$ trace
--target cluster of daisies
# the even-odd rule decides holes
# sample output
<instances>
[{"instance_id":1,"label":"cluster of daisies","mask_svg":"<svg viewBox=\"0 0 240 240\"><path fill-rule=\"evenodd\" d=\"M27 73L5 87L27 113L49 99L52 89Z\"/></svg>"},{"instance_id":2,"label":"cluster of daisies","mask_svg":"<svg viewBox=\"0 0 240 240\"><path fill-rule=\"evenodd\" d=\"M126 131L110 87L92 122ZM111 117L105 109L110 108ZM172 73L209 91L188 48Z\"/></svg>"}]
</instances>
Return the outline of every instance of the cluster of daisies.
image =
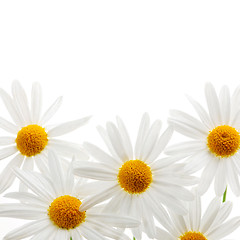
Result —
<instances>
[{"instance_id":1,"label":"cluster of daisies","mask_svg":"<svg viewBox=\"0 0 240 240\"><path fill-rule=\"evenodd\" d=\"M14 199L16 203L0 203L0 217L18 218L30 221L24 225L6 234L4 240L15 240L28 238L32 240L83 240L132 239L141 240L144 232L149 239L166 240L221 240L240 226L240 217L228 218L232 209L232 203L226 200L226 191L228 186L236 196L240 196L240 186L239 182L240 166L240 87L231 96L228 88L224 86L218 95L210 83L206 84L205 89L208 112L196 101L188 97L200 119L178 110L171 110L167 128L161 131L162 124L159 119L151 123L148 114L144 114L141 120L134 148L125 125L120 118L116 118L116 123L108 122L105 127L97 127L98 131L106 145L107 152L92 143L79 144L60 140L60 136L75 130L88 122L89 117L63 123L54 127L46 124L61 106L62 98L59 98L41 115L42 97L41 88L38 83L33 83L30 104L24 90L18 81L12 83L12 96L0 88L0 96L12 119L12 122L0 117L0 128L8 132L9 136L0 136L0 159L11 159L5 168L1 170L0 181L0 192L4 197ZM201 196L206 192L213 181L216 195L202 215ZM189 141L167 147L174 130L188 137ZM16 177L19 181L19 189L15 192L4 193L13 183ZM132 230L132 237L126 234L125 228ZM192 175L202 169L200 178Z\"/></svg>"}]
</instances>

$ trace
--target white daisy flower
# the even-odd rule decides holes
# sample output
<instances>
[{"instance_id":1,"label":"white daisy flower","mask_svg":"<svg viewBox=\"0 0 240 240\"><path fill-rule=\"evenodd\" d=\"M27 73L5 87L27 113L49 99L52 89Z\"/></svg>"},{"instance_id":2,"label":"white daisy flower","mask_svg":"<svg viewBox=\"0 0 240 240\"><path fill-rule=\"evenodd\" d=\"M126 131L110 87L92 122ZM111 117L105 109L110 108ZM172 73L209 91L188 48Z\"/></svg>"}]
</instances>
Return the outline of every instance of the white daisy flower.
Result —
<instances>
[{"instance_id":1,"label":"white daisy flower","mask_svg":"<svg viewBox=\"0 0 240 240\"><path fill-rule=\"evenodd\" d=\"M89 117L64 123L54 127L45 126L46 124L59 108L62 102L62 97L59 97L47 110L43 115L41 115L42 99L41 87L38 83L34 83L32 87L31 108L29 108L28 101L24 90L18 81L14 81L12 85L12 97L2 89L0 89L0 96L5 104L8 111L13 120L13 124L0 116L0 127L13 135L9 136L0 137L0 145L5 147L0 149L0 160L15 155L10 162L2 172L0 176L0 193L1 193L11 186L15 178L11 171L11 168L16 166L25 169L33 169L34 161L40 170L45 171L46 167L46 151L49 149L53 149L63 156L72 157L73 153L80 158L85 159L87 158L86 154L82 151L78 144L72 143L57 139L60 136L76 129L85 124L89 119Z\"/></svg>"},{"instance_id":2,"label":"white daisy flower","mask_svg":"<svg viewBox=\"0 0 240 240\"><path fill-rule=\"evenodd\" d=\"M16 199L21 201L21 203L0 204L0 216L32 220L34 220L8 233L3 240L17 240L29 237L35 240L50 239L69 240L71 236L73 240L79 239L100 240L104 240L106 236L115 239L129 239L116 228L136 227L141 223L132 218L100 213L98 208L85 208L85 210L81 210L81 205L86 202L82 199L87 187L85 184L76 186L72 172L72 164L69 164L69 170L64 174L59 160L53 152L49 151L48 159L51 176L47 176L39 173L26 170L21 170L17 168L13 170L16 175L33 193L21 192L8 193L6 197Z\"/></svg>"},{"instance_id":3,"label":"white daisy flower","mask_svg":"<svg viewBox=\"0 0 240 240\"><path fill-rule=\"evenodd\" d=\"M146 232L151 239L155 236L155 227L153 214L161 223L162 217L165 213L164 205L180 214L186 214L187 212L181 200L188 201L193 199L193 195L182 186L187 185L191 185L196 183L196 178L190 176L183 173L181 165L171 164L179 159L177 158L166 158L158 159L158 157L164 149L172 135L173 130L170 126L160 137L161 121L157 120L150 127L150 120L148 114L144 114L140 126L134 152L132 146L128 133L121 119L117 117L117 126L110 122L106 126L106 130L100 127L98 129L110 152L110 155L100 149L96 146L86 142L84 146L89 152L98 162L91 162L82 164L74 163L74 173L80 176L97 180L101 180L96 185L97 194L91 198L82 205L82 209L95 205L100 200L111 199L106 207L106 211L111 211L135 217L144 223L138 228L133 229L133 234L137 239L141 239L142 229Z\"/></svg>"},{"instance_id":4,"label":"white daisy flower","mask_svg":"<svg viewBox=\"0 0 240 240\"><path fill-rule=\"evenodd\" d=\"M186 170L192 173L204 168L202 174L199 186L199 193L202 194L206 192L215 177L215 191L217 196L222 196L225 190L227 185L229 185L235 195L240 196L240 188L238 176L240 173L240 155L239 151L240 147L240 112L239 108L240 92L239 87L231 97L230 96L229 89L225 86L222 88L218 97L212 84L207 83L205 87L205 94L209 113L207 113L201 105L190 97L188 97L189 100L198 114L200 119L199 120L183 112L175 110L170 111L169 123L173 125L176 131L193 139L173 146L168 148L165 153L171 155L175 155L182 154L182 156L187 157L187 163Z\"/></svg>"},{"instance_id":5,"label":"white daisy flower","mask_svg":"<svg viewBox=\"0 0 240 240\"><path fill-rule=\"evenodd\" d=\"M194 201L189 203L188 206L189 213L185 216L180 216L173 212L169 212L169 215L165 216L165 226L166 231L162 229L158 228L156 238L158 240L220 240L235 231L240 225L240 217L236 217L229 220L226 220L230 214L232 210L232 203L230 202L221 203L221 199L217 197L212 200L202 217L201 206L201 200L199 196L196 191L196 196Z\"/></svg>"}]
</instances>

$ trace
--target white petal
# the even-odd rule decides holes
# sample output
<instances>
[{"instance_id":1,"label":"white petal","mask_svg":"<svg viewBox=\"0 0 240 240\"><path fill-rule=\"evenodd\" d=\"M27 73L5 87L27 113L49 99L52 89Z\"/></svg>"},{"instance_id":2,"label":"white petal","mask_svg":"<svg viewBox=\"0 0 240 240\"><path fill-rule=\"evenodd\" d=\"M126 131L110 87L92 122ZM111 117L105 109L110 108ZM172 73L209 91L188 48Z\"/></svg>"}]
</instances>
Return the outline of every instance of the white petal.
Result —
<instances>
[{"instance_id":1,"label":"white petal","mask_svg":"<svg viewBox=\"0 0 240 240\"><path fill-rule=\"evenodd\" d=\"M5 130L10 133L17 134L18 130L19 130L17 126L4 119L1 117L0 118L0 128L4 129Z\"/></svg>"},{"instance_id":2,"label":"white petal","mask_svg":"<svg viewBox=\"0 0 240 240\"><path fill-rule=\"evenodd\" d=\"M91 197L85 199L80 207L79 211L85 211L90 208L97 204L114 196L114 195L119 189L116 184L112 184L112 186L107 189L104 189L104 192L101 191L101 192L91 196Z\"/></svg>"},{"instance_id":3,"label":"white petal","mask_svg":"<svg viewBox=\"0 0 240 240\"><path fill-rule=\"evenodd\" d=\"M93 229L89 229L91 228L87 227L87 224L82 224L79 229L80 233L88 240L93 240L91 239L98 240L106 240L106 238L104 237L99 233L95 230Z\"/></svg>"},{"instance_id":4,"label":"white petal","mask_svg":"<svg viewBox=\"0 0 240 240\"><path fill-rule=\"evenodd\" d=\"M42 151L42 153L35 156L34 155L35 163L37 167L40 171L40 172L45 174L46 175L50 175L49 172L48 165L48 161L46 157L43 153Z\"/></svg>"},{"instance_id":5,"label":"white petal","mask_svg":"<svg viewBox=\"0 0 240 240\"><path fill-rule=\"evenodd\" d=\"M200 227L200 232L201 232L205 233L211 226L213 222L216 217L220 207L221 201L221 199L217 197L213 199L206 210L205 211L204 215L203 215Z\"/></svg>"},{"instance_id":6,"label":"white petal","mask_svg":"<svg viewBox=\"0 0 240 240\"><path fill-rule=\"evenodd\" d=\"M72 121L67 122L59 125L58 126L53 128L48 131L48 135L51 137L55 137L60 136L75 130L76 129L84 125L89 121L90 117L86 117L84 118Z\"/></svg>"},{"instance_id":7,"label":"white petal","mask_svg":"<svg viewBox=\"0 0 240 240\"><path fill-rule=\"evenodd\" d=\"M108 164L110 166L114 165L114 166L118 165L119 161L114 158L110 156L110 155L106 153L96 146L90 143L84 143L83 146L94 158L102 162L103 163Z\"/></svg>"},{"instance_id":8,"label":"white petal","mask_svg":"<svg viewBox=\"0 0 240 240\"><path fill-rule=\"evenodd\" d=\"M40 232L44 232L45 228L48 226L49 222L49 221L45 219L40 219L42 220L33 221L35 222L28 223L16 229L15 229L7 234L4 239L9 240L19 240L31 236Z\"/></svg>"},{"instance_id":9,"label":"white petal","mask_svg":"<svg viewBox=\"0 0 240 240\"><path fill-rule=\"evenodd\" d=\"M83 163L79 161L75 161L73 164L74 172L74 174L79 175L77 176L88 178L100 180L109 181L113 181L117 179L117 173L107 167L106 165L98 163L86 162Z\"/></svg>"},{"instance_id":10,"label":"white petal","mask_svg":"<svg viewBox=\"0 0 240 240\"><path fill-rule=\"evenodd\" d=\"M218 165L218 169L216 171L215 182L214 186L216 195L220 197L221 196L222 196L227 186L226 181L226 172L225 161L224 159L220 159L220 161Z\"/></svg>"},{"instance_id":11,"label":"white petal","mask_svg":"<svg viewBox=\"0 0 240 240\"><path fill-rule=\"evenodd\" d=\"M32 120L34 123L38 123L40 119L42 104L42 94L41 85L39 83L35 82L32 86L31 103L31 114Z\"/></svg>"},{"instance_id":12,"label":"white petal","mask_svg":"<svg viewBox=\"0 0 240 240\"><path fill-rule=\"evenodd\" d=\"M20 167L23 161L24 157L23 155L19 154L12 159L2 172L0 176L0 193L4 192L5 190L11 186L15 178L15 176L12 171L12 168L15 167Z\"/></svg>"},{"instance_id":13,"label":"white petal","mask_svg":"<svg viewBox=\"0 0 240 240\"><path fill-rule=\"evenodd\" d=\"M235 231L240 225L240 217L236 217L226 222L215 229L210 233L207 235L212 239L221 239L231 233Z\"/></svg>"},{"instance_id":14,"label":"white petal","mask_svg":"<svg viewBox=\"0 0 240 240\"><path fill-rule=\"evenodd\" d=\"M127 154L129 159L132 159L133 157L133 151L131 141L129 135L125 126L123 122L120 117L117 117L117 124L122 141L124 148Z\"/></svg>"},{"instance_id":15,"label":"white petal","mask_svg":"<svg viewBox=\"0 0 240 240\"><path fill-rule=\"evenodd\" d=\"M211 83L207 83L205 87L205 94L208 106L210 116L212 120L215 125L221 125L222 122L220 108L219 101L215 90L212 84Z\"/></svg>"},{"instance_id":16,"label":"white petal","mask_svg":"<svg viewBox=\"0 0 240 240\"><path fill-rule=\"evenodd\" d=\"M1 146L6 145L14 144L15 143L15 139L17 138L11 137L0 137L0 144Z\"/></svg>"},{"instance_id":17,"label":"white petal","mask_svg":"<svg viewBox=\"0 0 240 240\"><path fill-rule=\"evenodd\" d=\"M157 228L156 237L157 240L164 240L162 239L167 240L175 240L175 237L171 236L170 234L163 230L159 228Z\"/></svg>"},{"instance_id":18,"label":"white petal","mask_svg":"<svg viewBox=\"0 0 240 240\"><path fill-rule=\"evenodd\" d=\"M171 138L173 133L173 129L172 127L168 127L160 137L157 142L154 148L148 158L148 162L153 162L160 154L165 148L168 143L169 142Z\"/></svg>"},{"instance_id":19,"label":"white petal","mask_svg":"<svg viewBox=\"0 0 240 240\"><path fill-rule=\"evenodd\" d=\"M0 149L0 160L1 160L10 156L16 153L18 150L16 146L10 146L8 147L7 147Z\"/></svg>"},{"instance_id":20,"label":"white petal","mask_svg":"<svg viewBox=\"0 0 240 240\"><path fill-rule=\"evenodd\" d=\"M227 86L223 86L220 92L219 97L220 108L222 117L222 124L228 124L230 119L230 112L231 108L230 97L229 88Z\"/></svg>"},{"instance_id":21,"label":"white petal","mask_svg":"<svg viewBox=\"0 0 240 240\"><path fill-rule=\"evenodd\" d=\"M214 178L216 171L218 167L218 163L217 159L212 158L204 169L201 176L199 185L198 186L198 191L200 195L204 194L206 192Z\"/></svg>"},{"instance_id":22,"label":"white petal","mask_svg":"<svg viewBox=\"0 0 240 240\"><path fill-rule=\"evenodd\" d=\"M118 155L121 160L122 158L122 161L126 161L129 160L128 156L123 146L123 145L120 134L118 130L114 124L110 122L108 122L106 126L106 127L108 134L109 137L112 143L112 145L115 151Z\"/></svg>"},{"instance_id":23,"label":"white petal","mask_svg":"<svg viewBox=\"0 0 240 240\"><path fill-rule=\"evenodd\" d=\"M188 99L198 114L203 123L208 129L212 129L214 128L214 124L210 121L212 120L210 119L208 114L202 106L197 102L189 96L187 96Z\"/></svg>"},{"instance_id":24,"label":"white petal","mask_svg":"<svg viewBox=\"0 0 240 240\"><path fill-rule=\"evenodd\" d=\"M194 153L194 152L201 151L205 149L206 149L206 143L202 141L192 140L193 141L180 142L182 143L175 144L166 148L167 149L163 152L166 154L171 155L187 152L189 156L190 155Z\"/></svg>"},{"instance_id":25,"label":"white petal","mask_svg":"<svg viewBox=\"0 0 240 240\"><path fill-rule=\"evenodd\" d=\"M0 89L0 95L10 115L17 126L24 126L24 120L23 120L21 115L18 110L14 104L12 99L4 90Z\"/></svg>"},{"instance_id":26,"label":"white petal","mask_svg":"<svg viewBox=\"0 0 240 240\"><path fill-rule=\"evenodd\" d=\"M194 190L195 200L191 202L189 202L189 217L191 229L193 229L198 232L200 227L201 217L201 200L196 190Z\"/></svg>"},{"instance_id":27,"label":"white petal","mask_svg":"<svg viewBox=\"0 0 240 240\"><path fill-rule=\"evenodd\" d=\"M153 149L156 144L156 142L159 136L162 124L163 123L159 120L156 120L152 125L148 132L146 137L143 141L142 149L140 151L139 159L142 160L147 160Z\"/></svg>"},{"instance_id":28,"label":"white petal","mask_svg":"<svg viewBox=\"0 0 240 240\"><path fill-rule=\"evenodd\" d=\"M52 117L57 111L60 107L62 103L62 97L58 97L60 98L57 98L55 102L51 105L43 115L40 121L42 125L43 125L52 118Z\"/></svg>"},{"instance_id":29,"label":"white petal","mask_svg":"<svg viewBox=\"0 0 240 240\"><path fill-rule=\"evenodd\" d=\"M60 161L56 154L52 151L48 151L48 158L49 170L51 174L51 178L53 183L54 183L55 190L56 190L58 195L63 195L65 191L64 178L62 166L60 163Z\"/></svg>"},{"instance_id":30,"label":"white petal","mask_svg":"<svg viewBox=\"0 0 240 240\"><path fill-rule=\"evenodd\" d=\"M0 216L3 217L7 217L23 219L30 220L35 220L45 216L46 214L46 209L38 207L34 207L29 205L14 203L10 204L1 204L0 207Z\"/></svg>"},{"instance_id":31,"label":"white petal","mask_svg":"<svg viewBox=\"0 0 240 240\"><path fill-rule=\"evenodd\" d=\"M12 86L12 90L13 98L17 105L20 113L21 113L23 118L25 122L25 124L28 124L33 121L31 121L31 116L30 111L26 94L24 90L19 82L20 81L13 81Z\"/></svg>"},{"instance_id":32,"label":"white petal","mask_svg":"<svg viewBox=\"0 0 240 240\"><path fill-rule=\"evenodd\" d=\"M144 140L146 137L147 132L149 131L150 121L149 115L146 112L143 116L139 127L138 134L135 146L135 154L136 158L139 158L141 149L142 149Z\"/></svg>"},{"instance_id":33,"label":"white petal","mask_svg":"<svg viewBox=\"0 0 240 240\"><path fill-rule=\"evenodd\" d=\"M34 165L34 161L32 157L25 157L25 160L22 167L23 170L28 170L33 171ZM20 182L19 187L19 191L22 192L26 192L28 191L28 187L22 182Z\"/></svg>"},{"instance_id":34,"label":"white petal","mask_svg":"<svg viewBox=\"0 0 240 240\"><path fill-rule=\"evenodd\" d=\"M226 165L227 171L227 181L228 181L231 188L233 192L236 196L239 196L240 194L240 187L239 180L238 176L237 171L234 167L234 164L232 160L230 158ZM225 170L226 172L226 169Z\"/></svg>"},{"instance_id":35,"label":"white petal","mask_svg":"<svg viewBox=\"0 0 240 240\"><path fill-rule=\"evenodd\" d=\"M78 144L66 141L55 139L49 139L48 146L49 149L52 149L58 153L63 157L72 158L74 155L77 159L82 160L86 160L89 158L87 152Z\"/></svg>"},{"instance_id":36,"label":"white petal","mask_svg":"<svg viewBox=\"0 0 240 240\"><path fill-rule=\"evenodd\" d=\"M135 218L124 216L118 216L111 214L97 214L89 213L88 216L93 219L105 224L110 225L114 227L125 228L129 228L138 227L140 223L141 222L135 219Z\"/></svg>"}]
</instances>

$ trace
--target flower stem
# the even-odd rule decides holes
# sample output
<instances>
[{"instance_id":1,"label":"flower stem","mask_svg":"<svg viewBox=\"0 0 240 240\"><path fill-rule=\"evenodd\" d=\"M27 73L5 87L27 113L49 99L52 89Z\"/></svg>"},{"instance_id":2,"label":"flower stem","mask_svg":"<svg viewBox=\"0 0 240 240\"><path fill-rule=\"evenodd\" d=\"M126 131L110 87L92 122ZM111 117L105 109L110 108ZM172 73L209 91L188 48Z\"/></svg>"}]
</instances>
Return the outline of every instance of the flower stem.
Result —
<instances>
[{"instance_id":1,"label":"flower stem","mask_svg":"<svg viewBox=\"0 0 240 240\"><path fill-rule=\"evenodd\" d=\"M226 189L223 195L223 204L226 200L227 188L226 186Z\"/></svg>"},{"instance_id":2,"label":"flower stem","mask_svg":"<svg viewBox=\"0 0 240 240\"><path fill-rule=\"evenodd\" d=\"M70 240L72 240L72 237L70 237Z\"/></svg>"},{"instance_id":3,"label":"flower stem","mask_svg":"<svg viewBox=\"0 0 240 240\"><path fill-rule=\"evenodd\" d=\"M135 236L134 238L133 236L133 240L136 240Z\"/></svg>"}]
</instances>

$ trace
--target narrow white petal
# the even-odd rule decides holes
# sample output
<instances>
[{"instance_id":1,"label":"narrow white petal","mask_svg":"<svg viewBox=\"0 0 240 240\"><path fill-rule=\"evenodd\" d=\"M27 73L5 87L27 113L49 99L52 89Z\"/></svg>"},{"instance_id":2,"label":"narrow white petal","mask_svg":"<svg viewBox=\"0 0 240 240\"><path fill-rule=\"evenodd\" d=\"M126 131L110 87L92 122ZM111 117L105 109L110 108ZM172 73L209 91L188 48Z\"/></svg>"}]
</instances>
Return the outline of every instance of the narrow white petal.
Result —
<instances>
[{"instance_id":1,"label":"narrow white petal","mask_svg":"<svg viewBox=\"0 0 240 240\"><path fill-rule=\"evenodd\" d=\"M0 137L0 146L8 145L15 144L15 139L17 138L11 137L5 136L7 137Z\"/></svg>"},{"instance_id":2,"label":"narrow white petal","mask_svg":"<svg viewBox=\"0 0 240 240\"><path fill-rule=\"evenodd\" d=\"M24 120L23 120L21 115L18 110L14 104L14 103L11 97L2 89L0 89L0 96L2 99L10 115L17 126L24 126Z\"/></svg>"},{"instance_id":3,"label":"narrow white petal","mask_svg":"<svg viewBox=\"0 0 240 240\"><path fill-rule=\"evenodd\" d=\"M74 156L79 160L87 160L89 157L86 151L78 144L66 141L50 138L48 144L48 148L51 149L52 149L58 153L63 157L71 158Z\"/></svg>"},{"instance_id":4,"label":"narrow white petal","mask_svg":"<svg viewBox=\"0 0 240 240\"><path fill-rule=\"evenodd\" d=\"M0 216L2 217L6 217L22 219L31 220L35 220L40 218L46 215L46 209L38 207L34 207L29 205L14 203L10 204L1 204L0 207Z\"/></svg>"},{"instance_id":5,"label":"narrow white petal","mask_svg":"<svg viewBox=\"0 0 240 240\"><path fill-rule=\"evenodd\" d=\"M31 101L31 114L32 120L34 123L38 123L40 119L42 104L42 91L41 86L38 82L34 82L32 86Z\"/></svg>"},{"instance_id":6,"label":"narrow white petal","mask_svg":"<svg viewBox=\"0 0 240 240\"><path fill-rule=\"evenodd\" d=\"M201 232L205 233L211 226L213 222L216 217L219 210L221 203L221 199L217 197L213 199L206 210L205 211L204 216L203 214L202 220L200 226L200 232Z\"/></svg>"},{"instance_id":7,"label":"narrow white petal","mask_svg":"<svg viewBox=\"0 0 240 240\"><path fill-rule=\"evenodd\" d=\"M103 163L108 164L110 166L115 165L113 166L117 166L119 162L116 158L111 157L110 155L106 153L96 146L90 143L84 143L83 146L94 158L102 162Z\"/></svg>"},{"instance_id":8,"label":"narrow white petal","mask_svg":"<svg viewBox=\"0 0 240 240\"><path fill-rule=\"evenodd\" d=\"M144 217L142 221L143 221L143 223L144 229L149 238L154 238L156 234L156 228L154 223L154 219L152 213L147 209L149 208L148 205L149 205L148 201L145 200L144 196L144 194L142 198L139 198L141 202L142 206L143 215Z\"/></svg>"},{"instance_id":9,"label":"narrow white petal","mask_svg":"<svg viewBox=\"0 0 240 240\"><path fill-rule=\"evenodd\" d=\"M170 110L170 119L174 120L175 121L183 124L189 127L194 129L200 133L198 134L203 134L203 135L207 134L209 130L202 122L188 114L184 112L177 110Z\"/></svg>"},{"instance_id":10,"label":"narrow white petal","mask_svg":"<svg viewBox=\"0 0 240 240\"><path fill-rule=\"evenodd\" d=\"M146 112L142 117L142 119L139 127L138 134L135 146L135 154L136 158L139 158L141 150L143 146L144 140L146 137L147 132L149 131L150 121L149 115Z\"/></svg>"},{"instance_id":11,"label":"narrow white petal","mask_svg":"<svg viewBox=\"0 0 240 240\"><path fill-rule=\"evenodd\" d=\"M206 192L214 178L216 171L218 167L218 163L219 163L216 159L212 158L209 162L204 169L202 173L198 187L198 191L200 195L202 195Z\"/></svg>"},{"instance_id":12,"label":"narrow white petal","mask_svg":"<svg viewBox=\"0 0 240 240\"><path fill-rule=\"evenodd\" d=\"M85 199L80 207L79 211L85 211L90 208L99 203L103 201L113 197L116 192L120 190L119 189L116 184L112 184L108 189L104 189L104 192L102 191L96 194L91 196L91 197Z\"/></svg>"},{"instance_id":13,"label":"narrow white petal","mask_svg":"<svg viewBox=\"0 0 240 240\"><path fill-rule=\"evenodd\" d=\"M18 150L16 146L11 146L7 147L0 149L0 160L4 159L16 153Z\"/></svg>"},{"instance_id":14,"label":"narrow white petal","mask_svg":"<svg viewBox=\"0 0 240 240\"><path fill-rule=\"evenodd\" d=\"M141 222L135 219L135 218L124 216L117 216L114 214L96 214L90 213L89 212L88 217L98 221L102 223L107 223L105 224L110 225L114 227L125 228L129 228L138 227L140 223Z\"/></svg>"},{"instance_id":15,"label":"narrow white petal","mask_svg":"<svg viewBox=\"0 0 240 240\"><path fill-rule=\"evenodd\" d=\"M219 101L215 90L212 84L211 83L207 83L205 87L205 94L209 111L210 116L212 120L215 125L221 125L222 122L220 108Z\"/></svg>"},{"instance_id":16,"label":"narrow white petal","mask_svg":"<svg viewBox=\"0 0 240 240\"><path fill-rule=\"evenodd\" d=\"M220 92L219 96L219 100L222 119L222 124L229 124L229 123L231 112L230 113L231 108L230 95L229 88L227 86L223 86Z\"/></svg>"},{"instance_id":17,"label":"narrow white petal","mask_svg":"<svg viewBox=\"0 0 240 240\"><path fill-rule=\"evenodd\" d=\"M208 129L213 129L214 127L214 125L209 117L208 113L205 110L200 104L191 97L189 96L187 96L187 97L189 101L192 105L196 111L203 123Z\"/></svg>"},{"instance_id":18,"label":"narrow white petal","mask_svg":"<svg viewBox=\"0 0 240 240\"><path fill-rule=\"evenodd\" d=\"M183 232L184 233L188 231L188 228L184 217L180 215L175 214L173 211L169 211L169 213L174 224L174 228L176 228L176 231L177 235L175 236L181 236Z\"/></svg>"},{"instance_id":19,"label":"narrow white petal","mask_svg":"<svg viewBox=\"0 0 240 240\"><path fill-rule=\"evenodd\" d=\"M209 238L214 239L221 239L231 233L235 231L240 225L240 217L236 217L232 219L219 226L208 234Z\"/></svg>"},{"instance_id":20,"label":"narrow white petal","mask_svg":"<svg viewBox=\"0 0 240 240\"><path fill-rule=\"evenodd\" d=\"M13 98L16 103L20 113L21 113L24 120L25 124L32 122L31 120L31 116L30 111L26 94L19 81L13 81L12 86L12 92Z\"/></svg>"},{"instance_id":21,"label":"narrow white petal","mask_svg":"<svg viewBox=\"0 0 240 240\"><path fill-rule=\"evenodd\" d=\"M5 130L10 133L14 134L18 134L17 133L19 129L17 126L6 120L1 117L0 118L0 128L4 129Z\"/></svg>"},{"instance_id":22,"label":"narrow white petal","mask_svg":"<svg viewBox=\"0 0 240 240\"><path fill-rule=\"evenodd\" d=\"M159 240L164 240L162 239L167 240L176 240L176 238L172 236L167 232L166 231L159 228L157 228L156 235L156 239Z\"/></svg>"},{"instance_id":23,"label":"narrow white petal","mask_svg":"<svg viewBox=\"0 0 240 240\"><path fill-rule=\"evenodd\" d=\"M216 171L215 182L214 186L216 195L220 197L221 196L222 196L227 186L226 181L226 170L225 161L227 161L223 159L222 161L221 159L218 165L218 169Z\"/></svg>"},{"instance_id":24,"label":"narrow white petal","mask_svg":"<svg viewBox=\"0 0 240 240\"><path fill-rule=\"evenodd\" d=\"M28 170L33 171L34 165L34 161L32 157L25 157L25 158L22 168L24 170ZM28 191L28 187L22 182L20 182L19 187L19 191L22 192L26 192Z\"/></svg>"},{"instance_id":25,"label":"narrow white petal","mask_svg":"<svg viewBox=\"0 0 240 240\"><path fill-rule=\"evenodd\" d=\"M118 160L118 162L120 162L121 164L122 161L117 154L114 149L112 145L112 143L109 138L107 131L102 127L101 126L97 126L97 129L99 133L106 145L108 149L114 158Z\"/></svg>"},{"instance_id":26,"label":"narrow white petal","mask_svg":"<svg viewBox=\"0 0 240 240\"><path fill-rule=\"evenodd\" d=\"M53 183L54 183L55 190L56 190L58 195L60 195L64 194L65 190L64 182L64 178L62 166L60 163L60 161L56 154L52 151L48 151L48 160L49 170L51 174L51 178Z\"/></svg>"},{"instance_id":27,"label":"narrow white petal","mask_svg":"<svg viewBox=\"0 0 240 240\"><path fill-rule=\"evenodd\" d=\"M89 162L85 162L83 163L79 161L75 161L73 164L74 172L74 174L79 175L77 176L88 178L100 180L109 181L113 181L117 179L117 172L114 171L108 168L106 165L98 163Z\"/></svg>"},{"instance_id":28,"label":"narrow white petal","mask_svg":"<svg viewBox=\"0 0 240 240\"><path fill-rule=\"evenodd\" d=\"M202 141L194 140L190 141L188 141L172 145L166 148L167 149L163 152L168 155L172 155L182 153L190 153L187 155L190 155L194 153L194 152L201 151L205 149L206 149L206 143Z\"/></svg>"},{"instance_id":29,"label":"narrow white petal","mask_svg":"<svg viewBox=\"0 0 240 240\"><path fill-rule=\"evenodd\" d=\"M161 170L166 167L169 166L170 166L174 163L178 161L183 159L185 156L184 157L180 154L178 155L173 156L157 159L159 160L154 161L154 162L149 164L153 170L158 171L156 170Z\"/></svg>"},{"instance_id":30,"label":"narrow white petal","mask_svg":"<svg viewBox=\"0 0 240 240\"><path fill-rule=\"evenodd\" d=\"M119 131L122 141L124 148L127 154L129 159L132 159L133 157L133 150L131 141L127 130L121 118L119 117L117 117L117 124Z\"/></svg>"},{"instance_id":31,"label":"narrow white petal","mask_svg":"<svg viewBox=\"0 0 240 240\"><path fill-rule=\"evenodd\" d=\"M53 224L49 222L49 223L44 229L44 231L41 231L41 230L29 240L37 240L50 239L54 239L55 234L57 230L57 229Z\"/></svg>"},{"instance_id":32,"label":"narrow white petal","mask_svg":"<svg viewBox=\"0 0 240 240\"><path fill-rule=\"evenodd\" d=\"M45 175L50 175L49 172L48 165L48 161L44 154L42 153L40 154L39 154L34 157L35 161L35 163L37 167L40 171L42 173L47 174Z\"/></svg>"},{"instance_id":33,"label":"narrow white petal","mask_svg":"<svg viewBox=\"0 0 240 240\"><path fill-rule=\"evenodd\" d=\"M112 143L112 145L115 151L118 155L121 160L122 158L122 161L126 161L129 160L128 156L123 146L123 145L120 134L118 130L114 124L110 122L108 122L106 126L107 132L110 139Z\"/></svg>"},{"instance_id":34,"label":"narrow white petal","mask_svg":"<svg viewBox=\"0 0 240 240\"><path fill-rule=\"evenodd\" d=\"M191 202L189 202L189 217L191 229L194 229L195 231L199 231L201 219L201 200L196 190L194 189L193 191L195 196L195 200Z\"/></svg>"},{"instance_id":35,"label":"narrow white petal","mask_svg":"<svg viewBox=\"0 0 240 240\"><path fill-rule=\"evenodd\" d=\"M43 115L40 121L43 126L47 121L49 121L50 120L60 107L62 103L62 98L64 97L60 97L55 100L55 101L47 110Z\"/></svg>"},{"instance_id":36,"label":"narrow white petal","mask_svg":"<svg viewBox=\"0 0 240 240\"><path fill-rule=\"evenodd\" d=\"M0 176L0 193L4 192L5 190L11 186L15 178L15 176L13 172L12 173L12 168L15 167L20 167L22 164L24 157L23 155L19 154L12 159L2 172Z\"/></svg>"},{"instance_id":37,"label":"narrow white petal","mask_svg":"<svg viewBox=\"0 0 240 240\"><path fill-rule=\"evenodd\" d=\"M237 171L234 167L235 167L232 159L229 159L226 165L227 171L227 181L228 181L231 188L231 189L236 196L239 196L240 194L240 187L239 180L238 176ZM226 172L226 169L225 170Z\"/></svg>"},{"instance_id":38,"label":"narrow white petal","mask_svg":"<svg viewBox=\"0 0 240 240\"><path fill-rule=\"evenodd\" d=\"M165 148L170 140L172 136L173 132L173 128L172 127L168 127L160 137L158 140L151 153L148 157L147 161L149 162L153 162L160 154Z\"/></svg>"},{"instance_id":39,"label":"narrow white petal","mask_svg":"<svg viewBox=\"0 0 240 240\"><path fill-rule=\"evenodd\" d=\"M142 160L147 160L153 149L156 144L156 142L159 136L162 125L162 123L160 120L156 120L152 125L147 134L146 138L144 140L143 138L143 143L142 147L140 151L139 159Z\"/></svg>"},{"instance_id":40,"label":"narrow white petal","mask_svg":"<svg viewBox=\"0 0 240 240\"><path fill-rule=\"evenodd\" d=\"M45 228L48 226L49 222L49 221L45 219L40 219L42 220L33 221L35 222L28 223L16 229L15 229L7 234L4 239L9 240L19 240L31 236L40 232L44 232Z\"/></svg>"},{"instance_id":41,"label":"narrow white petal","mask_svg":"<svg viewBox=\"0 0 240 240\"><path fill-rule=\"evenodd\" d=\"M51 137L55 137L60 136L75 130L76 129L84 125L89 121L90 117L86 117L84 118L72 121L67 122L59 125L58 126L53 128L48 131L48 135Z\"/></svg>"},{"instance_id":42,"label":"narrow white petal","mask_svg":"<svg viewBox=\"0 0 240 240\"><path fill-rule=\"evenodd\" d=\"M88 227L87 224L82 224L79 229L80 233L88 240L93 240L91 239L98 240L108 240L98 232L95 230Z\"/></svg>"},{"instance_id":43,"label":"narrow white petal","mask_svg":"<svg viewBox=\"0 0 240 240\"><path fill-rule=\"evenodd\" d=\"M233 118L238 110L239 109L240 99L240 86L238 86L235 90L231 98L231 118Z\"/></svg>"}]
</instances>

